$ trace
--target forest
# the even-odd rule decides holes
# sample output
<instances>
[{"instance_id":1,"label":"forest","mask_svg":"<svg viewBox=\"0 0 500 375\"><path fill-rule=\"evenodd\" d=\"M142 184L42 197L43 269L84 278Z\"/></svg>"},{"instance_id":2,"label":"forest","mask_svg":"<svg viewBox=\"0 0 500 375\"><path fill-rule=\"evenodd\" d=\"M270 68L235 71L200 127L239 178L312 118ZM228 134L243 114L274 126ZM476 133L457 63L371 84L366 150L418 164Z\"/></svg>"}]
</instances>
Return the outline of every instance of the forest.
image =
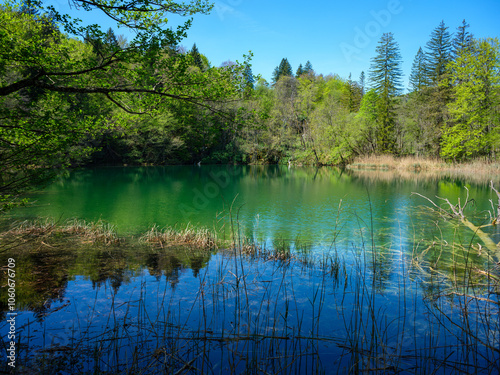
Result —
<instances>
[{"instance_id":1,"label":"forest","mask_svg":"<svg viewBox=\"0 0 500 375\"><path fill-rule=\"evenodd\" d=\"M27 3L5 2L0 9L0 156L0 195L5 207L20 193L71 167L86 165L142 165L235 163L240 164L292 163L299 165L348 165L356 156L385 154L437 158L450 162L461 162L473 159L495 160L500 147L500 45L497 38L475 39L465 19L453 32L443 21L429 33L429 38L416 53L411 72L403 72L401 55L396 36L389 32L381 35L369 67L356 78L316 72L310 60L293 69L285 56L274 71L270 83L251 70L252 51L243 56L243 61L228 61L215 67L194 44L190 50L181 45L191 20L175 30L163 27L162 13L169 12L184 15L210 12L211 4L204 2L154 9L134 9L99 1L87 2L85 10L104 9L111 18L136 30L136 37L130 41L110 28L103 32L97 25L85 26L52 8L35 1ZM409 75L409 87L403 87L404 75Z\"/></svg>"}]
</instances>

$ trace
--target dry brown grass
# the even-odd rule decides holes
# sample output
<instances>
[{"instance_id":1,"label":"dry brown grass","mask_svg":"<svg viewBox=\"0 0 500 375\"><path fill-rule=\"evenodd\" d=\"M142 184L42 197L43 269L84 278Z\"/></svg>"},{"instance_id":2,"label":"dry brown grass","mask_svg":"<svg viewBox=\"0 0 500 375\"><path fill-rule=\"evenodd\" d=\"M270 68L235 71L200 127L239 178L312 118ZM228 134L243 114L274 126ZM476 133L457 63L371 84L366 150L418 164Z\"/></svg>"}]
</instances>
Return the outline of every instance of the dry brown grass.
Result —
<instances>
[{"instance_id":1,"label":"dry brown grass","mask_svg":"<svg viewBox=\"0 0 500 375\"><path fill-rule=\"evenodd\" d=\"M391 155L372 155L368 156L357 157L348 167L350 169L382 169L395 170L416 171L441 170L446 167L446 163L438 159L424 158L419 158L412 156L397 158Z\"/></svg>"},{"instance_id":2,"label":"dry brown grass","mask_svg":"<svg viewBox=\"0 0 500 375\"><path fill-rule=\"evenodd\" d=\"M15 237L20 241L31 240L35 238L40 239L55 235L69 235L78 238L83 242L104 244L106 245L119 243L120 241L113 226L101 220L94 222L88 222L84 220L78 220L74 219L68 221L63 224L58 223L52 219L46 218L47 219L29 220L16 223L12 225L10 230L6 231L2 236Z\"/></svg>"},{"instance_id":3,"label":"dry brown grass","mask_svg":"<svg viewBox=\"0 0 500 375\"><path fill-rule=\"evenodd\" d=\"M188 225L183 229L178 229L175 227L168 227L161 229L155 225L138 240L142 242L159 245L160 247L173 246L189 246L202 249L213 249L218 248L219 242L215 233L205 228L196 229Z\"/></svg>"},{"instance_id":4,"label":"dry brown grass","mask_svg":"<svg viewBox=\"0 0 500 375\"><path fill-rule=\"evenodd\" d=\"M419 158L412 156L397 158L391 155L374 155L355 158L354 162L346 167L357 172L355 173L369 176L375 180L398 177L404 179L424 179L450 177L463 178L476 182L500 179L500 162L493 162L482 160L476 160L464 163L446 163L442 160L429 158ZM395 172L390 174L384 173L388 171Z\"/></svg>"}]
</instances>

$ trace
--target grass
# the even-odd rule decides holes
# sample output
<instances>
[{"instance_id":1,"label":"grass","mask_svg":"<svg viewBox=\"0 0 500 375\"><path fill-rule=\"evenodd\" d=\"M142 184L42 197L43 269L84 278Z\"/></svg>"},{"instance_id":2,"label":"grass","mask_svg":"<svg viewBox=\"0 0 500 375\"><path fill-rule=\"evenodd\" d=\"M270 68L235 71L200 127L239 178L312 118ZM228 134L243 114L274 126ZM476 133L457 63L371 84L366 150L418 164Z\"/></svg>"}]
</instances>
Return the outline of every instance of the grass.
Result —
<instances>
[{"instance_id":1,"label":"grass","mask_svg":"<svg viewBox=\"0 0 500 375\"><path fill-rule=\"evenodd\" d=\"M471 161L460 163L447 163L442 160L434 158L421 158L413 156L397 157L390 155L372 155L357 157L347 168L353 170L389 170L401 173L405 176L409 176L409 173L421 172L438 173L444 173L448 175L457 176L475 177L475 179L488 180L492 177L500 174L500 162L493 162L486 160L478 159Z\"/></svg>"},{"instance_id":2,"label":"grass","mask_svg":"<svg viewBox=\"0 0 500 375\"><path fill-rule=\"evenodd\" d=\"M9 230L1 234L1 237L14 238L21 242L35 240L42 241L46 238L67 235L76 238L83 242L87 242L95 244L104 244L106 245L119 243L120 239L117 234L113 226L101 220L94 222L88 222L84 220L79 220L73 219L61 224L52 219L47 219L28 220L20 222L14 222Z\"/></svg>"},{"instance_id":3,"label":"grass","mask_svg":"<svg viewBox=\"0 0 500 375\"><path fill-rule=\"evenodd\" d=\"M160 247L169 246L188 246L206 250L216 249L221 245L221 241L219 240L215 232L205 228L200 228L196 229L188 224L184 229L178 229L174 227L168 227L161 229L155 225L148 231L140 237L139 241L144 243L160 245Z\"/></svg>"}]
</instances>

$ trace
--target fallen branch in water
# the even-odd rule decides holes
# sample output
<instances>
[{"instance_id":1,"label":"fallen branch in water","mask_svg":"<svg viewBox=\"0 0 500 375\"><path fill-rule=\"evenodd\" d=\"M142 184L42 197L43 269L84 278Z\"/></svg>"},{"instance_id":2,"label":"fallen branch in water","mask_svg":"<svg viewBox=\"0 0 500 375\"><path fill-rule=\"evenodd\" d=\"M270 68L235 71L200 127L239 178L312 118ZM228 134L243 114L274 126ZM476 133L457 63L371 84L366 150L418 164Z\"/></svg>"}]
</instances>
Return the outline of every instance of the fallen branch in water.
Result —
<instances>
[{"instance_id":1,"label":"fallen branch in water","mask_svg":"<svg viewBox=\"0 0 500 375\"><path fill-rule=\"evenodd\" d=\"M500 259L500 250L499 245L494 242L489 235L482 231L481 227L475 225L467 219L464 213L465 208L467 207L469 203L475 203L474 199L469 199L469 190L466 186L467 194L464 205L462 204L460 198L458 198L458 202L455 206L450 202L448 198L443 198L436 195L436 198L445 202L446 202L450 209L450 211L444 209L438 205L429 198L421 194L412 191L412 195L417 195L429 201L437 210L437 211L441 216L449 218L456 218L460 219L461 223L473 231L481 240L484 244L495 256L498 263ZM497 217L492 220L492 225L500 224L500 193L493 187L493 181L490 181L490 188L497 194L499 202L498 201ZM493 207L493 201L490 199L491 203Z\"/></svg>"}]
</instances>

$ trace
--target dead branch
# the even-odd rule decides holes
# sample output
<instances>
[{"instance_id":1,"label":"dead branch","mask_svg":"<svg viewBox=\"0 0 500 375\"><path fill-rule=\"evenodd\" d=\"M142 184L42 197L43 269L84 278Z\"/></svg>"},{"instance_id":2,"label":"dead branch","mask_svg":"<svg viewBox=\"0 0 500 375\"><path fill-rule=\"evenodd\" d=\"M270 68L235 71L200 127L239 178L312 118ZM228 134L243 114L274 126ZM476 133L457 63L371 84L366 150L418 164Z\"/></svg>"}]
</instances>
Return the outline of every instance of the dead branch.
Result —
<instances>
[{"instance_id":1,"label":"dead branch","mask_svg":"<svg viewBox=\"0 0 500 375\"><path fill-rule=\"evenodd\" d=\"M492 221L494 225L500 223L500 192L494 188L493 182L494 181L490 180L490 187L496 194L498 198L497 211L497 216ZM493 214L494 212L494 205L492 200L491 199L489 200L491 204L493 209Z\"/></svg>"}]
</instances>

